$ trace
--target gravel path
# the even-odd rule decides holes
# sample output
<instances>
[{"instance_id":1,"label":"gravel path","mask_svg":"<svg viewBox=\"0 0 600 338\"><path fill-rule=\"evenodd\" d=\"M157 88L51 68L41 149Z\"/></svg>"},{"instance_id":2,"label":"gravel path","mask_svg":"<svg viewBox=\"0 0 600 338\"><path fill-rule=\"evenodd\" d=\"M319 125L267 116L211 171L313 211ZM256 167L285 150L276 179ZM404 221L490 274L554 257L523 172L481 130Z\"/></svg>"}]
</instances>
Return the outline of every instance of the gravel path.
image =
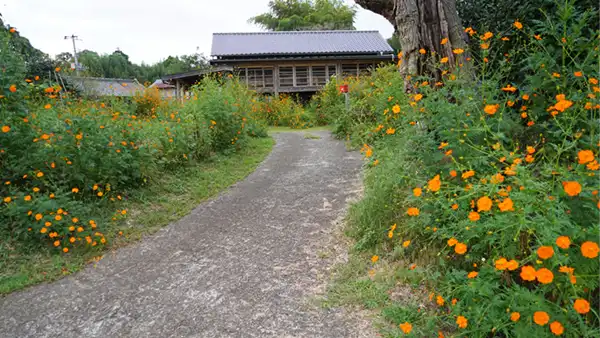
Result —
<instances>
[{"instance_id":1,"label":"gravel path","mask_svg":"<svg viewBox=\"0 0 600 338\"><path fill-rule=\"evenodd\" d=\"M0 337L330 337L367 337L371 335L342 310L328 310L315 305L314 296L321 291L330 274L332 258L320 258L320 253L330 243L335 221L341 217L349 199L354 198L360 184L360 154L346 151L342 142L333 140L328 132L310 132L321 139L306 139L303 132L275 134L277 144L265 162L251 175L216 198L200 205L186 217L138 243L108 254L95 266L89 266L83 271L53 283L40 285L0 298Z\"/></svg>"}]
</instances>

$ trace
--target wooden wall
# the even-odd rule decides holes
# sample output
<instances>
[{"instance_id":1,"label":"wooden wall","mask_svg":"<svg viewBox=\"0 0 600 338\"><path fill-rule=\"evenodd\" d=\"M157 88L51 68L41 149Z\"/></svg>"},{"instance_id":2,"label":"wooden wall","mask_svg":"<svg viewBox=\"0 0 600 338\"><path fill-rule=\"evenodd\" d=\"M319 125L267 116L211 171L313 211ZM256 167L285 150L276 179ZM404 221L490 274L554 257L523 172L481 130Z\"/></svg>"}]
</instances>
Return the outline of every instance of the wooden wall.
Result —
<instances>
[{"instance_id":1,"label":"wooden wall","mask_svg":"<svg viewBox=\"0 0 600 338\"><path fill-rule=\"evenodd\" d=\"M267 62L240 63L235 66L235 72L239 76L240 80L246 82L248 86L259 92L272 93L316 91L320 89L334 76L341 78L352 76L367 72L378 65L382 60L350 60L338 61L332 60L330 61L284 62L271 63Z\"/></svg>"}]
</instances>

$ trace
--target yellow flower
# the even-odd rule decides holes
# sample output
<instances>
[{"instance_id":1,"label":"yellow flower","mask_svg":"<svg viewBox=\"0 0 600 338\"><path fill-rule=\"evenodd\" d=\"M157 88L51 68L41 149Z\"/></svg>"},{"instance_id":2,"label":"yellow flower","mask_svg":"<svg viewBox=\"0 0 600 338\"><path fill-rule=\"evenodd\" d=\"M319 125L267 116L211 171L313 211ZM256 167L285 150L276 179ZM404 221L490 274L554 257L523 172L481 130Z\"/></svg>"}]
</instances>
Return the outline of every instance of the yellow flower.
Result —
<instances>
[{"instance_id":1,"label":"yellow flower","mask_svg":"<svg viewBox=\"0 0 600 338\"><path fill-rule=\"evenodd\" d=\"M453 49L453 53L459 55L465 52L464 51L464 50L460 48L455 48L457 49Z\"/></svg>"}]
</instances>

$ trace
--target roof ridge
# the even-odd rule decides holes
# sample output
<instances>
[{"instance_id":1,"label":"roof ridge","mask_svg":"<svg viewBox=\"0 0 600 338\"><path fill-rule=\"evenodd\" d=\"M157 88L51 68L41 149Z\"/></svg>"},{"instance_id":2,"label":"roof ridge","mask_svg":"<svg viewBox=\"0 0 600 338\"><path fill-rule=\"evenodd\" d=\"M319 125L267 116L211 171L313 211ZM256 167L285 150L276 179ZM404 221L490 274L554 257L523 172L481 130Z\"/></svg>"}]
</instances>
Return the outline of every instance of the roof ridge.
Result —
<instances>
[{"instance_id":1,"label":"roof ridge","mask_svg":"<svg viewBox=\"0 0 600 338\"><path fill-rule=\"evenodd\" d=\"M381 33L377 30L309 30L305 31L284 31L250 32L216 32L212 35L273 35L294 34L306 34L310 33L315 34L315 33L319 34L342 33Z\"/></svg>"}]
</instances>

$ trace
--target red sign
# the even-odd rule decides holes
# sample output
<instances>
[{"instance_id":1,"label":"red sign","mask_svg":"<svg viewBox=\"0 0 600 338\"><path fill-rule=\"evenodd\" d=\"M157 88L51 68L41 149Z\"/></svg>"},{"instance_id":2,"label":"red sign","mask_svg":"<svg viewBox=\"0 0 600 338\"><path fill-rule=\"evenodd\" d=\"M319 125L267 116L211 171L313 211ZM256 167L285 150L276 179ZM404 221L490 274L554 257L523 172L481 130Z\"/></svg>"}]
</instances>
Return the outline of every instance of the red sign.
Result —
<instances>
[{"instance_id":1,"label":"red sign","mask_svg":"<svg viewBox=\"0 0 600 338\"><path fill-rule=\"evenodd\" d=\"M341 94L342 93L348 93L349 89L348 90L348 86L346 83L345 85L341 85L339 86Z\"/></svg>"}]
</instances>

